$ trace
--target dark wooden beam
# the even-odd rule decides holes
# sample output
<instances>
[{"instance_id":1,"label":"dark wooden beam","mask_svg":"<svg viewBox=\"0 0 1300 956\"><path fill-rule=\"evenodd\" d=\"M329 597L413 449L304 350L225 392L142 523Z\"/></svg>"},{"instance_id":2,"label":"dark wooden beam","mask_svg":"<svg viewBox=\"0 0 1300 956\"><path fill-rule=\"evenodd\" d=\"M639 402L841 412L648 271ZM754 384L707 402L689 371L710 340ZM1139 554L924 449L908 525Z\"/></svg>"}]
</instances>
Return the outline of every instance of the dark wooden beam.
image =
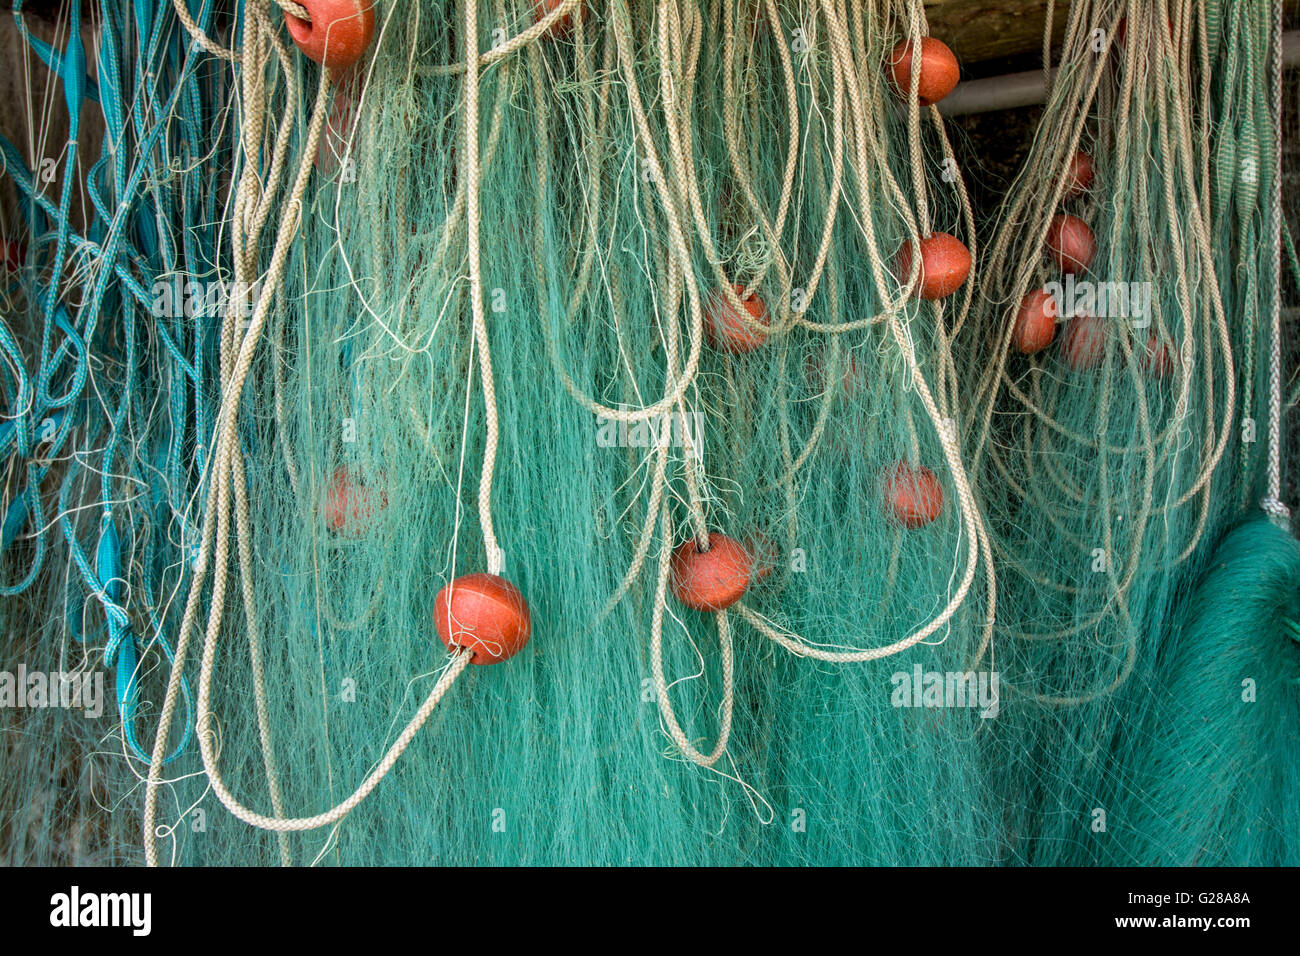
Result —
<instances>
[{"instance_id":1,"label":"dark wooden beam","mask_svg":"<svg viewBox=\"0 0 1300 956\"><path fill-rule=\"evenodd\" d=\"M964 74L974 66L977 74L996 72L977 68L981 63L1030 57L1041 58L1043 35L1049 0L923 0L932 34L951 47L962 65ZM1070 5L1069 0L1056 0L1054 18L1054 44L1061 42ZM1289 27L1294 27L1300 15L1300 0L1285 0L1284 9Z\"/></svg>"},{"instance_id":2,"label":"dark wooden beam","mask_svg":"<svg viewBox=\"0 0 1300 956\"><path fill-rule=\"evenodd\" d=\"M964 67L986 61L1013 58L1041 53L1048 0L925 0L926 13L932 34L950 46ZM1069 3L1058 0L1054 17L1054 43L1062 40Z\"/></svg>"}]
</instances>

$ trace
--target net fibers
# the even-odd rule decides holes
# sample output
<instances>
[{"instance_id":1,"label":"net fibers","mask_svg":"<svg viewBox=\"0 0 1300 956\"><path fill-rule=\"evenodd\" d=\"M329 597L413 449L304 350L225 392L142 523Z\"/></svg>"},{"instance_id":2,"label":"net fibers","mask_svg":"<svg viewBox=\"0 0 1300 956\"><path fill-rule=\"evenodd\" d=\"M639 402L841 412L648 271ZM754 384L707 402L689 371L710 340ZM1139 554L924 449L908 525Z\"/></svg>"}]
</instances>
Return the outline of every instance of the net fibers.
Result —
<instances>
[{"instance_id":1,"label":"net fibers","mask_svg":"<svg viewBox=\"0 0 1300 956\"><path fill-rule=\"evenodd\" d=\"M5 709L0 824L12 862L215 864L929 864L1294 861L1295 825L1279 808L1294 786L1294 740L1262 708L1236 718L1241 653L1264 675L1286 667L1284 643L1220 651L1218 628L1179 628L1209 549L1261 491L1273 277L1268 206L1275 187L1268 4L1075 2L1031 156L994 222L977 223L939 110L918 103L920 73L891 82L897 44L929 33L919 1L662 3L377 3L367 52L349 69L323 69L299 53L283 24L297 4L248 0L235 16L199 2L96 8L97 51L24 33L74 120L102 131L102 153L74 150L44 189L31 151L1 143L28 250L5 287L5 620L10 657L34 668L108 674L104 720L63 709ZM1051 348L1027 358L1011 347L1021 297L1059 276L1044 251L1058 207L1088 221L1097 247L1083 280L1138 288L1142 315L1105 316L1080 368L1068 309ZM506 577L527 597L532 640L510 660L480 668L438 639L435 600L451 580L482 570ZM694 610L679 598L680 549L713 553L718 533L740 544L749 587L725 610ZM922 298L921 242L942 233L976 262L951 295ZM1069 199L1062 173L1078 150L1095 158L1097 186ZM1207 830L1166 832L1168 817L1194 800L1217 806ZM1211 788L1183 750L1233 748ZM1182 730L1209 716L1237 733L1192 741ZM1260 421L1259 444L1241 441L1245 415Z\"/></svg>"}]
</instances>

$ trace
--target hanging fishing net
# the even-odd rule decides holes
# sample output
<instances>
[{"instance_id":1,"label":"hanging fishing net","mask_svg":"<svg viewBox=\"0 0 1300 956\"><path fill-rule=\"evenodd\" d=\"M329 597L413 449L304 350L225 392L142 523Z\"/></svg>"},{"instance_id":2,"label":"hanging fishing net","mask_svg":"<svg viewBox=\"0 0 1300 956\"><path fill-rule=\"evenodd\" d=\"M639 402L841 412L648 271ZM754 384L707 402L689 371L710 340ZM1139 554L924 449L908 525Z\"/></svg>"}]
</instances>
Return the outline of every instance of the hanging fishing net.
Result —
<instances>
[{"instance_id":1,"label":"hanging fishing net","mask_svg":"<svg viewBox=\"0 0 1300 956\"><path fill-rule=\"evenodd\" d=\"M183 865L1263 863L1295 861L1295 602L1294 541L1270 523L1268 595L1234 599L1263 550L1218 543L1264 497L1282 520L1278 323L1278 29L1269 3L1073 3L1030 156L993 220L977 220L941 109L960 72L917 1L419 2L69 3L61 28L14 11L43 118L27 142L0 141L11 204L5 207L3 587L7 661L103 690L101 717L74 707L1 707L0 831L9 861ZM1253 606L1246 624L1206 620ZM1195 826L1173 818L1195 800Z\"/></svg>"},{"instance_id":2,"label":"hanging fishing net","mask_svg":"<svg viewBox=\"0 0 1300 956\"><path fill-rule=\"evenodd\" d=\"M1006 200L983 274L989 333L982 347L999 357L979 376L979 418L970 427L999 576L999 636L1006 700L992 766L1004 778L1017 821L1011 843L1018 860L1048 863L1276 863L1288 858L1294 826L1278 798L1295 771L1267 741L1293 711L1294 650L1279 629L1229 620L1250 597L1238 587L1187 598L1214 545L1240 512L1260 498L1270 396L1260 355L1277 289L1269 257L1276 151L1271 110L1272 21L1267 5L1123 4L1073 4L1031 159ZM1294 571L1279 573L1283 604L1294 605ZM1275 577L1262 567L1235 572L1242 580ZM1294 543L1284 539L1276 558L1286 564ZM1283 516L1273 484L1265 504ZM1241 800L1241 806L1221 814L1219 804Z\"/></svg>"}]
</instances>

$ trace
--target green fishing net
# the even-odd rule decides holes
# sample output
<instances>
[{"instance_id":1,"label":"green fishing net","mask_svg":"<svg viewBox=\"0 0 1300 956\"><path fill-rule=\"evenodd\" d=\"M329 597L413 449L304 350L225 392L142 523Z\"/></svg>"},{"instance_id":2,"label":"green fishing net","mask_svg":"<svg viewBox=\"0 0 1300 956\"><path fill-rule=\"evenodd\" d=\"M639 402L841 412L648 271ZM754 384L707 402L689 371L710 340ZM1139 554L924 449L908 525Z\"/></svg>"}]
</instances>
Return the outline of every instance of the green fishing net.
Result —
<instances>
[{"instance_id":1,"label":"green fishing net","mask_svg":"<svg viewBox=\"0 0 1300 956\"><path fill-rule=\"evenodd\" d=\"M300 52L286 26L319 28L325 7L248 0L233 11L195 0L100 12L89 123L103 125L105 150L55 180L90 183L80 221L20 146L3 154L34 239L6 294L6 600L7 661L108 676L101 720L64 708L3 708L0 832L10 861L234 865L529 864L791 865L1294 863L1294 607L1238 599L1218 569L1295 590L1291 539L1215 552L1228 530L1269 495L1276 231L1276 25L1268 2L1074 2L1029 160L992 220L977 220L941 110L921 102L933 77L897 65L929 32L920 0L375 3L363 57L325 69ZM465 644L477 613L484 571L519 589L531 624L524 647ZM1020 304L1038 288L1061 303L1050 346L1027 356L1016 346ZM77 86L84 63L66 36L49 47L53 90ZM1094 249L1067 280L1060 246L1084 234L1057 214L1085 223ZM1093 181L1071 194L1069 169L1086 152Z\"/></svg>"}]
</instances>

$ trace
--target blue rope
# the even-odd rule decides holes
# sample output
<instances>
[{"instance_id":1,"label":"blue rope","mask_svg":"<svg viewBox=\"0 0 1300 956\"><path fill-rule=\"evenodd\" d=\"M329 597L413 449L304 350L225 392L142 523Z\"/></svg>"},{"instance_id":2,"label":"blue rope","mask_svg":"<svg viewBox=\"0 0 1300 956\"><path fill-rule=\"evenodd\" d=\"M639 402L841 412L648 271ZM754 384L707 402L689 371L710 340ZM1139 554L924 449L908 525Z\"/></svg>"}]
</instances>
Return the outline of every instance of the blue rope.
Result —
<instances>
[{"instance_id":1,"label":"blue rope","mask_svg":"<svg viewBox=\"0 0 1300 956\"><path fill-rule=\"evenodd\" d=\"M0 521L0 557L14 565L20 550L25 566L15 581L0 580L0 595L14 596L35 585L48 559L64 550L76 572L66 583L65 612L92 597L105 614L103 665L115 669L116 692L125 743L139 760L150 759L136 736L142 663L154 650L171 664L175 653L164 636L178 624L169 603L154 598L178 585L162 576L191 574L189 558L177 562L164 530L179 520L184 548L193 543L197 522L190 514L204 472L218 386L213 323L187 309L173 276L203 283L220 275L217 184L202 176L184 174L191 164L230 149L214 116L227 105L228 89L199 70L207 55L193 45L169 2L135 0L130 4L102 4L95 82L88 74L87 55L78 30L71 28L61 51L29 33L20 0L12 10L20 35L61 84L69 127L57 197L45 192L15 146L0 137L0 173L16 183L27 262L4 280L11 300L25 305L26 314L0 316L0 452L18 483ZM106 135L95 161L79 160L78 140L87 103L102 115ZM182 679L184 735L166 758L170 763L188 747L193 735L193 700L188 680ZM57 521L48 522L41 488L56 461L63 470L57 493ZM85 506L99 476L93 549L83 543ZM211 27L213 0L195 0L189 10L202 29ZM75 228L70 210L78 183L87 199L85 226ZM79 612L65 614L72 639L84 643ZM80 24L84 0L70 0L70 23ZM136 636L132 620L147 621L147 636Z\"/></svg>"}]
</instances>

